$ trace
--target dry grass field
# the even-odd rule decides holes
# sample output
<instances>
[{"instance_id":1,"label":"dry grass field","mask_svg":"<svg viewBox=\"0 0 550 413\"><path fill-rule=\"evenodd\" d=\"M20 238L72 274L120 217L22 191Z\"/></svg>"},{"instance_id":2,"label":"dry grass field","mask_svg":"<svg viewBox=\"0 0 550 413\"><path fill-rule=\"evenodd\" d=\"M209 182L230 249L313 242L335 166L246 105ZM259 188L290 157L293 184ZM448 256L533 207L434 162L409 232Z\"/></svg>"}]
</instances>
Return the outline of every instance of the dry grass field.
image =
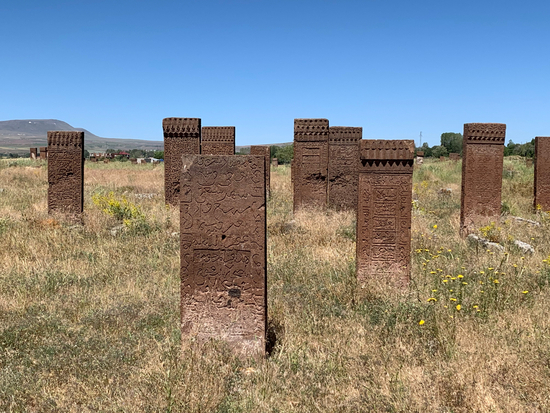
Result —
<instances>
[{"instance_id":1,"label":"dry grass field","mask_svg":"<svg viewBox=\"0 0 550 413\"><path fill-rule=\"evenodd\" d=\"M272 172L272 196L268 205L268 279L269 323L278 340L270 356L262 360L238 360L220 341L201 344L181 340L179 332L179 211L164 205L162 166L122 163L86 164L84 226L47 216L47 165L24 160L0 161L0 412L524 412L550 412L550 220L548 214L532 212L532 168L526 169L524 159L505 159L503 182L503 217L500 223L479 229L479 233L505 246L505 253L471 245L459 237L461 163L429 161L415 171L412 249L412 281L409 291L398 293L375 288L357 290L355 283L355 221L352 213L306 211L293 217L289 169L283 165ZM535 254L524 254L512 244L517 238L535 247ZM512 219L513 215L540 221L541 227Z\"/></svg>"}]
</instances>

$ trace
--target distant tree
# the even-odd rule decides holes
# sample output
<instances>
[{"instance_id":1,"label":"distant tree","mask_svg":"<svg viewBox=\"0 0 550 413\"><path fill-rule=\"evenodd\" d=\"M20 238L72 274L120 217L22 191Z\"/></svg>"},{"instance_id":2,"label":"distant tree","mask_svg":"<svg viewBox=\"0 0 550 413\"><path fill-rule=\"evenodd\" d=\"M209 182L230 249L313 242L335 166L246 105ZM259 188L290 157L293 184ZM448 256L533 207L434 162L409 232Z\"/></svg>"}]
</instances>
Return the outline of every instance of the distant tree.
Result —
<instances>
[{"instance_id":1,"label":"distant tree","mask_svg":"<svg viewBox=\"0 0 550 413\"><path fill-rule=\"evenodd\" d=\"M278 146L273 157L277 158L278 159L278 163L283 164L289 164L292 160L294 156L294 153L293 144L289 145L283 146Z\"/></svg>"},{"instance_id":2,"label":"distant tree","mask_svg":"<svg viewBox=\"0 0 550 413\"><path fill-rule=\"evenodd\" d=\"M157 159L164 159L164 151L154 151L153 153L153 157Z\"/></svg>"},{"instance_id":3,"label":"distant tree","mask_svg":"<svg viewBox=\"0 0 550 413\"><path fill-rule=\"evenodd\" d=\"M105 153L108 154L116 153L120 151L113 149L109 148L111 149L106 149Z\"/></svg>"},{"instance_id":4,"label":"distant tree","mask_svg":"<svg viewBox=\"0 0 550 413\"><path fill-rule=\"evenodd\" d=\"M90 156L90 154L88 150L84 149L84 158L88 159Z\"/></svg>"},{"instance_id":5,"label":"distant tree","mask_svg":"<svg viewBox=\"0 0 550 413\"><path fill-rule=\"evenodd\" d=\"M442 156L447 156L448 154L447 148L443 146L439 145L441 146L434 146L432 149L432 155L434 158L438 158Z\"/></svg>"},{"instance_id":6,"label":"distant tree","mask_svg":"<svg viewBox=\"0 0 550 413\"><path fill-rule=\"evenodd\" d=\"M461 133L446 132L441 134L441 146L445 147L448 153L457 153L462 154L463 137Z\"/></svg>"},{"instance_id":7,"label":"distant tree","mask_svg":"<svg viewBox=\"0 0 550 413\"><path fill-rule=\"evenodd\" d=\"M419 148L419 150L424 151L424 157L432 157L432 150L427 142L424 142L421 148Z\"/></svg>"},{"instance_id":8,"label":"distant tree","mask_svg":"<svg viewBox=\"0 0 550 413\"><path fill-rule=\"evenodd\" d=\"M130 158L142 158L144 157L144 153L143 150L137 149L131 149L128 153L130 154Z\"/></svg>"}]
</instances>

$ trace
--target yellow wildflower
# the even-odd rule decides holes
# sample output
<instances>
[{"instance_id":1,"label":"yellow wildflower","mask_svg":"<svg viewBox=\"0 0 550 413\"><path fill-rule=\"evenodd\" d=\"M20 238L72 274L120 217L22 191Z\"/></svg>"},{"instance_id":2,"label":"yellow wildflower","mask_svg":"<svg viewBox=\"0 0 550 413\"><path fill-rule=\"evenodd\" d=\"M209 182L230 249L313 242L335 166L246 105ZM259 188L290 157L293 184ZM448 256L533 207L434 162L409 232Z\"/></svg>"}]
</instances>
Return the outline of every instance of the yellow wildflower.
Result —
<instances>
[{"instance_id":1,"label":"yellow wildflower","mask_svg":"<svg viewBox=\"0 0 550 413\"><path fill-rule=\"evenodd\" d=\"M438 301L437 300L437 299L433 297L430 298L426 301L431 302L433 301L434 302Z\"/></svg>"},{"instance_id":2,"label":"yellow wildflower","mask_svg":"<svg viewBox=\"0 0 550 413\"><path fill-rule=\"evenodd\" d=\"M463 276L464 275L460 274L456 277L459 278L463 278Z\"/></svg>"},{"instance_id":3,"label":"yellow wildflower","mask_svg":"<svg viewBox=\"0 0 550 413\"><path fill-rule=\"evenodd\" d=\"M450 301L456 302L458 300L455 298L450 298Z\"/></svg>"},{"instance_id":4,"label":"yellow wildflower","mask_svg":"<svg viewBox=\"0 0 550 413\"><path fill-rule=\"evenodd\" d=\"M463 285L467 285L469 283L466 282L462 282Z\"/></svg>"},{"instance_id":5,"label":"yellow wildflower","mask_svg":"<svg viewBox=\"0 0 550 413\"><path fill-rule=\"evenodd\" d=\"M426 322L423 320L424 319L420 320L418 324L421 325L422 325Z\"/></svg>"},{"instance_id":6,"label":"yellow wildflower","mask_svg":"<svg viewBox=\"0 0 550 413\"><path fill-rule=\"evenodd\" d=\"M433 224L433 229L437 229L437 224L435 224L434 226Z\"/></svg>"},{"instance_id":7,"label":"yellow wildflower","mask_svg":"<svg viewBox=\"0 0 550 413\"><path fill-rule=\"evenodd\" d=\"M460 311L461 310L461 306L459 303L456 307L457 311Z\"/></svg>"},{"instance_id":8,"label":"yellow wildflower","mask_svg":"<svg viewBox=\"0 0 550 413\"><path fill-rule=\"evenodd\" d=\"M497 279L496 279L492 281L494 282L492 283L499 284L499 280Z\"/></svg>"},{"instance_id":9,"label":"yellow wildflower","mask_svg":"<svg viewBox=\"0 0 550 413\"><path fill-rule=\"evenodd\" d=\"M521 292L524 294L526 294L530 291L526 290Z\"/></svg>"},{"instance_id":10,"label":"yellow wildflower","mask_svg":"<svg viewBox=\"0 0 550 413\"><path fill-rule=\"evenodd\" d=\"M430 271L430 274L436 274L436 271Z\"/></svg>"}]
</instances>

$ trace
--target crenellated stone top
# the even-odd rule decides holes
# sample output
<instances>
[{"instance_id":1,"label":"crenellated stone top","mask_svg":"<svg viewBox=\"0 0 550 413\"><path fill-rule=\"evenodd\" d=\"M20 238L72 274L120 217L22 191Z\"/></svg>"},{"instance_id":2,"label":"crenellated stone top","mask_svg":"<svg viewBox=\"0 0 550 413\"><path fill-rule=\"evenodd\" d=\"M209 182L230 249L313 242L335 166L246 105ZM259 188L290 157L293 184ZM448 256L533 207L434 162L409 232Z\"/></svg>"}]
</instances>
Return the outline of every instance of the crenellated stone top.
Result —
<instances>
[{"instance_id":1,"label":"crenellated stone top","mask_svg":"<svg viewBox=\"0 0 550 413\"><path fill-rule=\"evenodd\" d=\"M164 137L177 137L181 138L190 137L196 138L196 137L200 136L201 130L201 118L164 118L163 121L163 125Z\"/></svg>"},{"instance_id":2,"label":"crenellated stone top","mask_svg":"<svg viewBox=\"0 0 550 413\"><path fill-rule=\"evenodd\" d=\"M483 144L504 144L505 140L506 124L496 123L468 123L464 125L464 140L466 143Z\"/></svg>"},{"instance_id":3,"label":"crenellated stone top","mask_svg":"<svg viewBox=\"0 0 550 413\"><path fill-rule=\"evenodd\" d=\"M78 131L48 131L47 136L48 148L81 148L83 149L84 145L84 132Z\"/></svg>"},{"instance_id":4,"label":"crenellated stone top","mask_svg":"<svg viewBox=\"0 0 550 413\"><path fill-rule=\"evenodd\" d=\"M299 142L302 141L306 142L309 141L328 141L329 129L329 123L328 119L294 119L294 140Z\"/></svg>"},{"instance_id":5,"label":"crenellated stone top","mask_svg":"<svg viewBox=\"0 0 550 413\"><path fill-rule=\"evenodd\" d=\"M362 127L352 127L334 126L330 126L329 129L329 142L339 144L357 144L362 138Z\"/></svg>"},{"instance_id":6,"label":"crenellated stone top","mask_svg":"<svg viewBox=\"0 0 550 413\"><path fill-rule=\"evenodd\" d=\"M414 140L360 140L360 158L363 160L414 160L414 153L415 149Z\"/></svg>"},{"instance_id":7,"label":"crenellated stone top","mask_svg":"<svg viewBox=\"0 0 550 413\"><path fill-rule=\"evenodd\" d=\"M208 142L231 143L235 143L235 126L219 126L217 127L202 127L202 142Z\"/></svg>"}]
</instances>

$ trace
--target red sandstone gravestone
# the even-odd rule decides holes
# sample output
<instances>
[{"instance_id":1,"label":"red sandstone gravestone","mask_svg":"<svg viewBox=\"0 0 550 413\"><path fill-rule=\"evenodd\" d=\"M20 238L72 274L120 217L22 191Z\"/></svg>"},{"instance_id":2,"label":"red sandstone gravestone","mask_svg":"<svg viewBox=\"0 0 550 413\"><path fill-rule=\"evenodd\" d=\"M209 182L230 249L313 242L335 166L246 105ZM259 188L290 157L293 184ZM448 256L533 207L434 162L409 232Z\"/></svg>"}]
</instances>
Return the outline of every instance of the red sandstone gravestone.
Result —
<instances>
[{"instance_id":1,"label":"red sandstone gravestone","mask_svg":"<svg viewBox=\"0 0 550 413\"><path fill-rule=\"evenodd\" d=\"M47 152L48 148L46 147L40 147L39 150L39 155L41 160L46 160L48 158L48 154Z\"/></svg>"},{"instance_id":2,"label":"red sandstone gravestone","mask_svg":"<svg viewBox=\"0 0 550 413\"><path fill-rule=\"evenodd\" d=\"M416 156L416 162L418 165L422 165L423 164L424 152L425 151L417 151Z\"/></svg>"},{"instance_id":3,"label":"red sandstone gravestone","mask_svg":"<svg viewBox=\"0 0 550 413\"><path fill-rule=\"evenodd\" d=\"M229 126L222 127L202 127L201 150L201 154L206 155L235 155L235 127Z\"/></svg>"},{"instance_id":4,"label":"red sandstone gravestone","mask_svg":"<svg viewBox=\"0 0 550 413\"><path fill-rule=\"evenodd\" d=\"M83 209L84 155L84 132L58 131L50 131L47 136L48 142L48 212L51 213L57 212L77 215L82 213Z\"/></svg>"},{"instance_id":5,"label":"red sandstone gravestone","mask_svg":"<svg viewBox=\"0 0 550 413\"><path fill-rule=\"evenodd\" d=\"M361 284L384 281L392 285L402 287L408 284L410 277L410 264L412 181L414 154L414 140L361 140L357 218L357 240L356 249L358 282Z\"/></svg>"},{"instance_id":6,"label":"red sandstone gravestone","mask_svg":"<svg viewBox=\"0 0 550 413\"><path fill-rule=\"evenodd\" d=\"M501 212L501 196L504 146L506 125L495 123L471 123L464 125L463 146L461 209L460 231L463 236L473 231L477 225L499 219Z\"/></svg>"},{"instance_id":7,"label":"red sandstone gravestone","mask_svg":"<svg viewBox=\"0 0 550 413\"><path fill-rule=\"evenodd\" d=\"M543 211L550 211L550 137L535 137L535 153L534 176L534 207L536 208L540 207Z\"/></svg>"},{"instance_id":8,"label":"red sandstone gravestone","mask_svg":"<svg viewBox=\"0 0 550 413\"><path fill-rule=\"evenodd\" d=\"M458 153L449 153L449 159L455 161L461 160L460 159L460 154Z\"/></svg>"},{"instance_id":9,"label":"red sandstone gravestone","mask_svg":"<svg viewBox=\"0 0 550 413\"><path fill-rule=\"evenodd\" d=\"M359 158L359 143L362 138L362 127L329 127L329 141L327 197L329 206L338 210L355 210L357 206L357 193Z\"/></svg>"},{"instance_id":10,"label":"red sandstone gravestone","mask_svg":"<svg viewBox=\"0 0 550 413\"><path fill-rule=\"evenodd\" d=\"M31 160L37 160L38 148L30 148L30 156Z\"/></svg>"},{"instance_id":11,"label":"red sandstone gravestone","mask_svg":"<svg viewBox=\"0 0 550 413\"><path fill-rule=\"evenodd\" d=\"M266 184L266 191L269 195L270 187L270 146L250 146L250 155L264 156L265 162Z\"/></svg>"},{"instance_id":12,"label":"red sandstone gravestone","mask_svg":"<svg viewBox=\"0 0 550 413\"><path fill-rule=\"evenodd\" d=\"M182 155L196 155L200 154L201 128L201 119L197 118L163 118L164 149L165 185L165 200L166 204L175 205L179 205L179 198L180 186L179 182L181 175L182 159Z\"/></svg>"},{"instance_id":13,"label":"red sandstone gravestone","mask_svg":"<svg viewBox=\"0 0 550 413\"><path fill-rule=\"evenodd\" d=\"M294 207L294 211L304 207L317 207L322 208L326 207L327 199L328 152L329 121L326 119L294 119L294 189L293 193Z\"/></svg>"},{"instance_id":14,"label":"red sandstone gravestone","mask_svg":"<svg viewBox=\"0 0 550 413\"><path fill-rule=\"evenodd\" d=\"M241 353L249 355L264 355L267 314L266 287L266 219L265 160L263 156L201 156L183 156L182 165L180 207L181 279L181 312L182 334L204 340L212 338L224 340Z\"/></svg>"}]
</instances>

